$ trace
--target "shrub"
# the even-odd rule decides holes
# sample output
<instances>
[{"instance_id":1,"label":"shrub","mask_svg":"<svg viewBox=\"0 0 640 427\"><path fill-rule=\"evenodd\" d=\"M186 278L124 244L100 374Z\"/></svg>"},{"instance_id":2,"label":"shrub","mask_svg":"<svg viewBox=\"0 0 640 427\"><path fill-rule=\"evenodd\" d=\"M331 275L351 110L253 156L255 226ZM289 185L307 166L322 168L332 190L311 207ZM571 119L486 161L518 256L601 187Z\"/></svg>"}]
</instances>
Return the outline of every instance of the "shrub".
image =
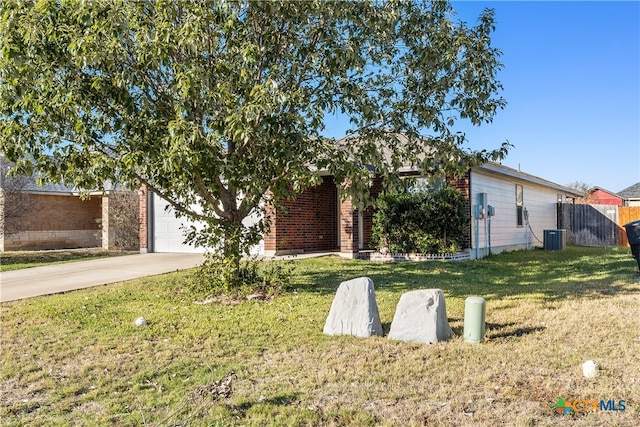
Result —
<instances>
[{"instance_id":1,"label":"shrub","mask_svg":"<svg viewBox=\"0 0 640 427\"><path fill-rule=\"evenodd\" d=\"M294 266L291 261L261 261L257 259L242 259L238 269L233 261L220 255L214 254L208 254L204 263L195 269L189 280L189 286L196 297L211 297L224 296L234 298L243 298L252 294L259 294L266 298L276 296L284 293L288 290Z\"/></svg>"},{"instance_id":2,"label":"shrub","mask_svg":"<svg viewBox=\"0 0 640 427\"><path fill-rule=\"evenodd\" d=\"M433 191L422 191L415 193L389 193L379 197L373 218L372 237L372 245L377 249L382 251L386 250L393 253L445 253L456 252L463 247L466 237L469 218L466 208L466 201L458 190L448 185L439 190Z\"/></svg>"},{"instance_id":3,"label":"shrub","mask_svg":"<svg viewBox=\"0 0 640 427\"><path fill-rule=\"evenodd\" d=\"M108 194L109 202L108 200L110 214L108 228L109 226L111 245L114 249L121 250L139 250L139 197L136 191L115 191Z\"/></svg>"}]
</instances>

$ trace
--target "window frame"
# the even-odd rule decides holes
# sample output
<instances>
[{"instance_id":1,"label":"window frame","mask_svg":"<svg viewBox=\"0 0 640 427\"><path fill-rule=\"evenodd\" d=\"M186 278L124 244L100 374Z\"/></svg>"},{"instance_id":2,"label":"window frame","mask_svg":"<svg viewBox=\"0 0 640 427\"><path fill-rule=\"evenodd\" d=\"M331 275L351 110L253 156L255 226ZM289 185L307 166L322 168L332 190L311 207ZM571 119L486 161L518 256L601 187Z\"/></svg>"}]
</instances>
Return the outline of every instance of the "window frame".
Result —
<instances>
[{"instance_id":1,"label":"window frame","mask_svg":"<svg viewBox=\"0 0 640 427\"><path fill-rule=\"evenodd\" d=\"M525 220L524 215L524 189L522 184L515 184L515 191L516 213L516 224L518 228L523 228Z\"/></svg>"}]
</instances>

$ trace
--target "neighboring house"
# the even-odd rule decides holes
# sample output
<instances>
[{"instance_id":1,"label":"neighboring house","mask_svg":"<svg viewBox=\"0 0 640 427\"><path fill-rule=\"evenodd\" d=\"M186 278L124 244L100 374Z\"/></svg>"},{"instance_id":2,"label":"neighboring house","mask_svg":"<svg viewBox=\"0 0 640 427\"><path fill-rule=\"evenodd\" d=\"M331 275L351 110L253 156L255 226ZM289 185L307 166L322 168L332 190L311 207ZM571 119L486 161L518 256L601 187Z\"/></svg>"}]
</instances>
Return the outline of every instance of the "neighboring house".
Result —
<instances>
[{"instance_id":1,"label":"neighboring house","mask_svg":"<svg viewBox=\"0 0 640 427\"><path fill-rule=\"evenodd\" d=\"M541 245L545 230L558 228L557 217L558 203L573 202L575 198L584 196L581 192L498 164L487 164L471 169L464 177L448 181L461 191L468 201L468 209L472 219L469 224L467 250L470 258L477 258L506 250L525 249ZM357 257L370 250L371 229L373 212L371 208L364 210L354 209L350 200L341 201L338 188L332 176L324 175L320 184L303 192L295 199L285 203L285 209L277 210L267 206L266 213L271 219L271 228L255 252L266 256L319 251L335 252L346 257ZM182 227L189 224L176 217L158 196L143 189L141 200L141 252L203 252L203 249L183 244ZM375 181L371 191L374 196L378 193L379 181Z\"/></svg>"},{"instance_id":2,"label":"neighboring house","mask_svg":"<svg viewBox=\"0 0 640 427\"><path fill-rule=\"evenodd\" d=\"M84 198L73 188L61 185L52 185L38 186L31 177L20 177L20 185L15 185L15 179L3 177L0 188L0 251L60 249L102 247L106 249L121 249L128 245L130 249L138 249L138 192L115 190L92 193L89 198ZM122 209L131 205L133 209ZM123 231L130 234L125 238Z\"/></svg>"},{"instance_id":3,"label":"neighboring house","mask_svg":"<svg viewBox=\"0 0 640 427\"><path fill-rule=\"evenodd\" d=\"M626 188L619 192L618 191L618 195L625 200L625 206L640 206L640 182L637 183Z\"/></svg>"},{"instance_id":4,"label":"neighboring house","mask_svg":"<svg viewBox=\"0 0 640 427\"><path fill-rule=\"evenodd\" d=\"M625 201L623 197L619 194L606 190L600 187L595 187L590 190L588 195L585 198L586 203L590 204L613 205L619 206L623 206Z\"/></svg>"}]
</instances>

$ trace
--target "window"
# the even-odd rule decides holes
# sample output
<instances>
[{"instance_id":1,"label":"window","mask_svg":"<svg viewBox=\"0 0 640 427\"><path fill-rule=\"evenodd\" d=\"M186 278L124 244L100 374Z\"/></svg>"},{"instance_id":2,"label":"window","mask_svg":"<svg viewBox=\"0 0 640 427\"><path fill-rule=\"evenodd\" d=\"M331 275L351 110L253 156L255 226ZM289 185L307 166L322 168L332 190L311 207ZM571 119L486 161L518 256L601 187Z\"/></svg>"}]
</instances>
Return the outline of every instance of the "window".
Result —
<instances>
[{"instance_id":1,"label":"window","mask_svg":"<svg viewBox=\"0 0 640 427\"><path fill-rule=\"evenodd\" d=\"M437 191L444 187L446 184L446 179L439 177L407 177L403 179L404 187L403 191L414 194L422 192Z\"/></svg>"},{"instance_id":2,"label":"window","mask_svg":"<svg viewBox=\"0 0 640 427\"><path fill-rule=\"evenodd\" d=\"M516 205L517 227L524 227L524 215L523 192L523 188L521 184L516 184L515 188L516 192Z\"/></svg>"}]
</instances>

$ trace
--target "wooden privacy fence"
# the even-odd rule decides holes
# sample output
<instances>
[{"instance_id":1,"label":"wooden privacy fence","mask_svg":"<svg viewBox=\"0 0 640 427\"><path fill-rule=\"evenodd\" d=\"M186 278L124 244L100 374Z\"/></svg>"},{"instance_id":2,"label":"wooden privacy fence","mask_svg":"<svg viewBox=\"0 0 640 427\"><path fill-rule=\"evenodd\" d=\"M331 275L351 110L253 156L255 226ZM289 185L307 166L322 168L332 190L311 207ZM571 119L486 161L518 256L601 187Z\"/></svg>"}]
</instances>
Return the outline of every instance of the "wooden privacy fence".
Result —
<instances>
[{"instance_id":1,"label":"wooden privacy fence","mask_svg":"<svg viewBox=\"0 0 640 427\"><path fill-rule=\"evenodd\" d=\"M636 220L640 220L640 206L628 207L621 207L614 205L565 204L559 204L558 209L558 228L566 230L566 243L581 246L628 246L628 242L623 225Z\"/></svg>"},{"instance_id":2,"label":"wooden privacy fence","mask_svg":"<svg viewBox=\"0 0 640 427\"><path fill-rule=\"evenodd\" d=\"M640 220L640 206L635 206L631 207L627 206L618 208L619 216L619 223L621 226L628 223L633 221ZM620 245L625 246L629 246L629 244L624 227L621 227L620 240Z\"/></svg>"}]
</instances>

